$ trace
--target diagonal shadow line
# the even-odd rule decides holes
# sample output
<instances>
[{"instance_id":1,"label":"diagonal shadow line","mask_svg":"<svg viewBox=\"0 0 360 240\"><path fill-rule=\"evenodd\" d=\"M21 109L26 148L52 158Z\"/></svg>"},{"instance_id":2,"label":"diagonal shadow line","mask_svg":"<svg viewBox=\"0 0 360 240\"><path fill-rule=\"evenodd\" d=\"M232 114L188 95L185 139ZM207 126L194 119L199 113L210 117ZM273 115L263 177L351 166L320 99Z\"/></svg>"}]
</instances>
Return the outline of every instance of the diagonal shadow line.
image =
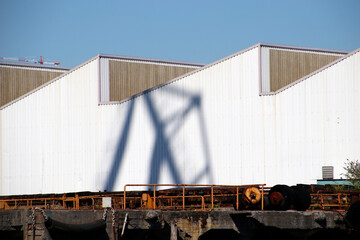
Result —
<instances>
[{"instance_id":1,"label":"diagonal shadow line","mask_svg":"<svg viewBox=\"0 0 360 240\"><path fill-rule=\"evenodd\" d=\"M211 184L214 183L213 178L211 167L211 159L209 151L209 147L207 138L207 134L204 116L203 113L201 106L201 100L200 96L193 96L191 102L178 119L176 124L177 124L173 131L169 134L171 137L175 135L180 128L180 124L182 123L181 118L182 118L186 117L191 110L195 107L196 107L199 112L199 122L203 147L204 154L206 162L206 165L204 169L196 176L194 178L190 183L196 184L203 176L207 174L209 176L209 180Z\"/></svg>"},{"instance_id":2,"label":"diagonal shadow line","mask_svg":"<svg viewBox=\"0 0 360 240\"><path fill-rule=\"evenodd\" d=\"M186 114L182 114L186 116L190 110L194 107L196 107L199 112L199 122L203 147L204 154L206 162L206 165L204 169L196 176L194 178L190 183L196 184L203 176L207 174L209 177L210 184L214 184L213 177L211 167L211 159L209 151L209 147L207 138L207 134L204 116L203 113L201 106L201 100L200 96L194 96L192 100L192 102L186 110ZM174 133L170 133L172 134L175 135L175 131Z\"/></svg>"},{"instance_id":3,"label":"diagonal shadow line","mask_svg":"<svg viewBox=\"0 0 360 240\"><path fill-rule=\"evenodd\" d=\"M192 97L191 101L188 106L183 112L179 114L180 116L176 119L174 118L170 120L176 120L176 126L172 129L174 129L170 134L169 132L169 136L173 137L180 129L181 123L182 125L184 121L187 116L193 108L199 107L200 103L200 98L199 96L196 96Z\"/></svg>"},{"instance_id":4,"label":"diagonal shadow line","mask_svg":"<svg viewBox=\"0 0 360 240\"><path fill-rule=\"evenodd\" d=\"M178 172L174 163L174 158L170 149L168 140L165 136L164 131L164 125L158 117L158 115L153 105L151 100L150 95L145 95L146 102L154 127L156 131L156 139L154 148L152 156L150 174L148 182L150 184L154 184L158 183L160 171L161 164L163 164L165 158L169 166L171 172L174 182L178 184L182 183L180 176Z\"/></svg>"},{"instance_id":5,"label":"diagonal shadow line","mask_svg":"<svg viewBox=\"0 0 360 240\"><path fill-rule=\"evenodd\" d=\"M202 171L195 176L189 183L191 184L195 184L199 183L199 181L200 179L208 174L210 170L210 166L206 165L206 167L204 167ZM211 176L210 178L212 178Z\"/></svg>"},{"instance_id":6,"label":"diagonal shadow line","mask_svg":"<svg viewBox=\"0 0 360 240\"><path fill-rule=\"evenodd\" d=\"M152 155L151 162L151 169L148 181L149 184L155 184L159 182L159 181L161 166L164 162L165 164L166 154L167 153L163 153L163 144L160 138L157 136L155 141ZM172 172L174 172L174 169L172 169ZM178 178L177 176L174 178ZM176 169L175 172L177 172ZM174 174L177 175L177 173ZM180 182L175 182L178 183Z\"/></svg>"},{"instance_id":7,"label":"diagonal shadow line","mask_svg":"<svg viewBox=\"0 0 360 240\"><path fill-rule=\"evenodd\" d=\"M122 132L122 134L118 142L117 151L113 160L113 163L111 167L111 173L110 173L108 178L104 189L108 191L113 191L114 185L116 181L117 177L120 167L124 154L130 129L131 120L133 115L135 100L132 100L128 109L126 116L126 120L121 132Z\"/></svg>"},{"instance_id":8,"label":"diagonal shadow line","mask_svg":"<svg viewBox=\"0 0 360 240\"><path fill-rule=\"evenodd\" d=\"M196 96L192 93L184 90L184 89L180 90L176 88L172 87L169 87L164 89L168 90L167 91L175 95L177 95L181 97L187 96L188 97L194 98L198 98L196 103L191 103L194 104L197 108L198 106L199 116L199 123L201 130L201 135L203 144L204 154L206 161L206 166L204 170L207 170L207 172L209 176L209 180L212 185L214 182L214 180L211 168L211 156L210 156L208 140L205 120L203 112L201 105L201 100L200 96ZM170 134L175 134L176 132L176 127L173 133ZM198 180L199 179L198 175L194 180ZM189 106L189 111L191 110ZM200 174L203 175L203 173Z\"/></svg>"},{"instance_id":9,"label":"diagonal shadow line","mask_svg":"<svg viewBox=\"0 0 360 240\"><path fill-rule=\"evenodd\" d=\"M201 106L201 102L200 101L198 105L199 117L199 123L201 130L201 135L202 139L205 158L207 163L206 164L206 168L208 171L210 184L214 184L214 180L211 168L211 156L209 150L209 146L207 133L206 128L206 124L203 111Z\"/></svg>"},{"instance_id":10,"label":"diagonal shadow line","mask_svg":"<svg viewBox=\"0 0 360 240\"><path fill-rule=\"evenodd\" d=\"M163 89L170 93L174 95L176 95L182 97L191 97L191 98L195 96L194 93L189 92L182 88L183 89L179 89L172 86L168 85L169 87Z\"/></svg>"},{"instance_id":11,"label":"diagonal shadow line","mask_svg":"<svg viewBox=\"0 0 360 240\"><path fill-rule=\"evenodd\" d=\"M183 113L179 113L180 111L176 113L171 116L163 121L165 124L170 122L178 118L178 119L186 115L191 110L194 105L199 105L201 99L200 98L199 94L192 93L183 89L181 90L178 89L173 87L169 87L165 89L168 92L174 95L176 95L180 97L187 97L191 99L190 102L189 107L188 105L187 109L181 111ZM181 117L176 117L179 115L181 115Z\"/></svg>"}]
</instances>

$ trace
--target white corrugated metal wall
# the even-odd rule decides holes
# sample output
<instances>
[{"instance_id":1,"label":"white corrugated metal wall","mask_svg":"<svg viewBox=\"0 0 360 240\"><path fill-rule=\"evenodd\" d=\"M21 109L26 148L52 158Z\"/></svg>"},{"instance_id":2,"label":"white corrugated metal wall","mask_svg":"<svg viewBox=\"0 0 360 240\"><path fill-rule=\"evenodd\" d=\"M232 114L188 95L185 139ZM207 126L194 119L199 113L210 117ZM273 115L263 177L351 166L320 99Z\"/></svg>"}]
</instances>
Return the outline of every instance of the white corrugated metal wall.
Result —
<instances>
[{"instance_id":1,"label":"white corrugated metal wall","mask_svg":"<svg viewBox=\"0 0 360 240\"><path fill-rule=\"evenodd\" d=\"M269 123L268 134L274 138L271 151L271 156L266 158L275 173L277 169L280 175L274 175L269 183L286 182L295 183L300 182L313 183L322 177L321 166L334 166L334 178L340 178L346 159L355 160L360 159L360 129L359 125L360 111L360 51L353 55L289 88L272 96L264 96L264 101L269 110L272 109L271 118L267 120ZM277 130L271 132L271 128Z\"/></svg>"},{"instance_id":2,"label":"white corrugated metal wall","mask_svg":"<svg viewBox=\"0 0 360 240\"><path fill-rule=\"evenodd\" d=\"M258 97L258 48L254 49L205 69L119 105L100 105L101 117L110 114L100 125L104 128L102 132L109 133L101 154L112 161L104 164L103 176L106 188L119 190L126 183L211 183L234 184L264 181L264 152L258 149L257 144L249 144L261 142L262 136L262 129L250 127L255 125L262 126L262 120L259 106L262 102ZM128 132L124 131L125 118L130 118ZM121 119L122 125L115 124ZM114 170L114 165L119 171ZM112 174L113 170L118 174Z\"/></svg>"},{"instance_id":3,"label":"white corrugated metal wall","mask_svg":"<svg viewBox=\"0 0 360 240\"><path fill-rule=\"evenodd\" d=\"M270 50L284 51L289 52L295 52L313 54L332 56L336 56L341 57L345 55L345 53L337 53L329 51L325 51L323 52L316 50L293 49L285 48L281 48L273 46L272 47L266 46L262 46L261 49L261 75L262 93L271 93L270 86Z\"/></svg>"},{"instance_id":4,"label":"white corrugated metal wall","mask_svg":"<svg viewBox=\"0 0 360 240\"><path fill-rule=\"evenodd\" d=\"M79 191L95 184L96 166L96 137L91 129L95 129L96 109L98 102L98 88L97 83L98 73L97 60L93 60L85 65L1 110L2 120L1 132L2 144L2 154L1 163L2 167L1 194L21 194Z\"/></svg>"},{"instance_id":5,"label":"white corrugated metal wall","mask_svg":"<svg viewBox=\"0 0 360 240\"><path fill-rule=\"evenodd\" d=\"M48 86L2 110L2 139L10 139L3 145L3 187L2 194L13 194L78 191L119 190L127 183L171 182L186 183L228 183L263 182L263 153L247 142L260 142L262 132L257 129L255 134L249 135L249 124L260 124L258 89L258 48L249 51L146 94L124 103L111 105L98 105L97 60L89 63ZM249 112L249 116L243 116L237 109L242 108ZM248 170L256 165L255 174ZM251 160L241 162L242 157Z\"/></svg>"},{"instance_id":6,"label":"white corrugated metal wall","mask_svg":"<svg viewBox=\"0 0 360 240\"><path fill-rule=\"evenodd\" d=\"M359 159L359 128L356 124L359 120L359 52L286 90L270 96L259 96L259 48L256 47L142 95L121 104L98 104L98 58L23 99L1 110L2 166L1 194L13 194L111 190L121 190L125 183L194 183L239 184L264 183L271 185L278 183L314 183L316 178L321 178L321 165L331 165L335 166L335 177L339 176L344 158Z\"/></svg>"}]
</instances>

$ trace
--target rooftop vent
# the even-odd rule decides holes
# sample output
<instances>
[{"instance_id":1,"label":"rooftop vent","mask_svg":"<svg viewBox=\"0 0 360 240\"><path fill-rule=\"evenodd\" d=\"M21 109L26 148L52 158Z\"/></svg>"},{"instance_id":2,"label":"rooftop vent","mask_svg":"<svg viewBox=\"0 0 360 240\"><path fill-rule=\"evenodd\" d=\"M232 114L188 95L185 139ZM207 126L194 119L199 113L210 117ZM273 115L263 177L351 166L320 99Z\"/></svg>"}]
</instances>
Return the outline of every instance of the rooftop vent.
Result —
<instances>
[{"instance_id":1,"label":"rooftop vent","mask_svg":"<svg viewBox=\"0 0 360 240\"><path fill-rule=\"evenodd\" d=\"M322 178L325 179L333 179L333 177L334 167L332 166L323 166L322 169Z\"/></svg>"}]
</instances>

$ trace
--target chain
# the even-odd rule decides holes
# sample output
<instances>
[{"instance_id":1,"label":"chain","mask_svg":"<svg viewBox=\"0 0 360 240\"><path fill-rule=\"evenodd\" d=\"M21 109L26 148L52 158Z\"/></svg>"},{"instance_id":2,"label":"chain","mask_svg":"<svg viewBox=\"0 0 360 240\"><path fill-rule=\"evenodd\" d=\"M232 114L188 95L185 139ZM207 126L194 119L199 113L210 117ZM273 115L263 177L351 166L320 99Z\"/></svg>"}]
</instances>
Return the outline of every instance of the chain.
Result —
<instances>
[{"instance_id":1,"label":"chain","mask_svg":"<svg viewBox=\"0 0 360 240\"><path fill-rule=\"evenodd\" d=\"M43 209L38 207L35 207L35 210L37 210L41 212L45 221L49 220L48 219L48 217Z\"/></svg>"},{"instance_id":2,"label":"chain","mask_svg":"<svg viewBox=\"0 0 360 240\"><path fill-rule=\"evenodd\" d=\"M115 212L114 208L111 208L112 214L112 227L115 227L115 221L116 215L115 217L116 212Z\"/></svg>"},{"instance_id":3,"label":"chain","mask_svg":"<svg viewBox=\"0 0 360 240\"><path fill-rule=\"evenodd\" d=\"M32 221L32 232L33 240L35 240L35 225L36 227L35 223L36 225L35 218L35 209L33 208L31 209L32 213L31 215Z\"/></svg>"},{"instance_id":4,"label":"chain","mask_svg":"<svg viewBox=\"0 0 360 240\"><path fill-rule=\"evenodd\" d=\"M112 217L112 225L114 228L115 224L115 220L116 218L115 213L116 213L114 209L112 208L111 207ZM101 218L105 221L107 217L108 209L106 208L104 209L103 218Z\"/></svg>"},{"instance_id":5,"label":"chain","mask_svg":"<svg viewBox=\"0 0 360 240\"><path fill-rule=\"evenodd\" d=\"M32 210L31 219L32 217L32 223L33 229L34 231L35 225L35 209L34 208L30 209Z\"/></svg>"},{"instance_id":6,"label":"chain","mask_svg":"<svg viewBox=\"0 0 360 240\"><path fill-rule=\"evenodd\" d=\"M103 219L105 222L107 215L107 211L108 211L105 207L104 211L102 220Z\"/></svg>"}]
</instances>

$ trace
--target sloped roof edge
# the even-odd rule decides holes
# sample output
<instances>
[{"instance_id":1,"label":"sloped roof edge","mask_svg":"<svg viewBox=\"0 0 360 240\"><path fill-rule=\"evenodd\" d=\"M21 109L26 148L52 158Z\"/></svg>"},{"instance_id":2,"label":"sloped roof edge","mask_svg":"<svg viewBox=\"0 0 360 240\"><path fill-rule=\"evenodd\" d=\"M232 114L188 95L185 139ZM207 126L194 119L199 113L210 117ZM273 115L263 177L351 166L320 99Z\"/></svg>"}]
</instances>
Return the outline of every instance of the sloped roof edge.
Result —
<instances>
[{"instance_id":1,"label":"sloped roof edge","mask_svg":"<svg viewBox=\"0 0 360 240\"><path fill-rule=\"evenodd\" d=\"M348 53L348 54L332 63L310 74L283 88L282 88L275 92L267 93L260 93L260 96L273 95L278 93L292 86L329 67L343 60L359 51L360 49L354 51L349 53L347 51L331 50L313 48L301 47L286 45L263 43L258 43L247 48L228 56L209 64L203 66L197 69L167 82L146 90L130 97L121 101L105 102L99 102L99 104L120 104L126 102L139 96L155 90L177 81L181 79L206 69L251 50L255 48L264 46L291 49L305 50L314 51L329 52L338 53ZM99 54L94 57L79 65L39 87L5 105L0 108L2 110L26 97L43 88L53 83L63 77L69 74L87 64L101 57L116 58L126 59L131 60L137 60L141 59L141 61L148 60L146 61L157 60L167 62L172 62L170 61L156 59L146 58L129 57L116 55Z\"/></svg>"},{"instance_id":2,"label":"sloped roof edge","mask_svg":"<svg viewBox=\"0 0 360 240\"><path fill-rule=\"evenodd\" d=\"M259 94L262 96L268 96L275 95L286 90L286 89L290 88L299 83L321 72L344 60L357 53L360 52L360 48L359 48L355 50L351 52L350 52L346 55L334 61L315 71L301 78L286 86L281 88L274 92L262 93Z\"/></svg>"},{"instance_id":3,"label":"sloped roof edge","mask_svg":"<svg viewBox=\"0 0 360 240\"><path fill-rule=\"evenodd\" d=\"M12 62L0 61L0 65L11 66L20 67L37 68L57 70L62 70L67 71L71 69L71 68L59 66L46 65L42 65L26 63L20 63Z\"/></svg>"},{"instance_id":4,"label":"sloped roof edge","mask_svg":"<svg viewBox=\"0 0 360 240\"><path fill-rule=\"evenodd\" d=\"M332 53L347 54L351 52L349 51L338 50L328 49L323 49L317 48L305 47L286 45L278 44L264 43L260 43L260 46L263 47L268 47L279 48L296 50L313 51L317 52Z\"/></svg>"},{"instance_id":5,"label":"sloped roof edge","mask_svg":"<svg viewBox=\"0 0 360 240\"><path fill-rule=\"evenodd\" d=\"M346 51L338 50L323 49L307 47L303 47L287 45L264 43L260 42L245 49L228 56L209 64L183 75L169 81L141 92L128 98L121 101L100 102L98 103L102 105L115 104L120 104L128 101L152 91L157 90L155 89L161 88L167 85L177 81L181 79L191 75L204 70L217 64L227 60L244 53L255 48L260 47L273 47L278 48L289 49L309 51L325 52L332 53L348 54L350 52ZM260 96L265 95L270 95L274 93L262 94L260 92Z\"/></svg>"},{"instance_id":6,"label":"sloped roof edge","mask_svg":"<svg viewBox=\"0 0 360 240\"><path fill-rule=\"evenodd\" d=\"M96 59L99 58L99 55L96 55L96 56L79 65L78 66L71 69L67 72L64 73L50 81L49 81L35 89L27 93L12 101L8 103L1 107L0 106L0 110L2 110L19 101L24 98L49 85L55 82L61 78L73 72Z\"/></svg>"},{"instance_id":7,"label":"sloped roof edge","mask_svg":"<svg viewBox=\"0 0 360 240\"><path fill-rule=\"evenodd\" d=\"M181 61L165 60L153 58L151 58L135 57L119 55L103 54L99 54L99 57L108 58L118 59L134 61L140 61L156 63L174 64L183 65L194 66L198 67L202 67L206 65L207 64L188 62Z\"/></svg>"},{"instance_id":8,"label":"sloped roof edge","mask_svg":"<svg viewBox=\"0 0 360 240\"><path fill-rule=\"evenodd\" d=\"M204 70L215 65L244 53L258 47L262 44L260 43L253 45L245 49L228 56L209 64L190 72L173 79L169 81L156 86L141 92L128 98L121 101L100 102L99 103L100 105L104 105L121 104L140 96L145 94L163 87L169 84L171 84L186 77Z\"/></svg>"},{"instance_id":9,"label":"sloped roof edge","mask_svg":"<svg viewBox=\"0 0 360 240\"><path fill-rule=\"evenodd\" d=\"M147 58L131 57L115 55L99 54L94 57L79 65L71 69L65 69L69 71L67 72L66 72L57 77L50 81L27 93L1 107L0 106L0 110L2 110L11 105L30 95L39 90L53 83L63 77L67 75L89 63L101 57L114 58L131 60L135 60L153 62L158 62L176 64L186 65L193 66L204 66L204 64L194 63L196 64L177 61L173 61L156 59ZM38 67L37 65L27 64L25 64L26 66L29 65L34 67ZM24 65L24 64L23 63L19 63L19 65ZM5 62L0 62L3 63ZM46 66L41 66L44 67Z\"/></svg>"}]
</instances>

